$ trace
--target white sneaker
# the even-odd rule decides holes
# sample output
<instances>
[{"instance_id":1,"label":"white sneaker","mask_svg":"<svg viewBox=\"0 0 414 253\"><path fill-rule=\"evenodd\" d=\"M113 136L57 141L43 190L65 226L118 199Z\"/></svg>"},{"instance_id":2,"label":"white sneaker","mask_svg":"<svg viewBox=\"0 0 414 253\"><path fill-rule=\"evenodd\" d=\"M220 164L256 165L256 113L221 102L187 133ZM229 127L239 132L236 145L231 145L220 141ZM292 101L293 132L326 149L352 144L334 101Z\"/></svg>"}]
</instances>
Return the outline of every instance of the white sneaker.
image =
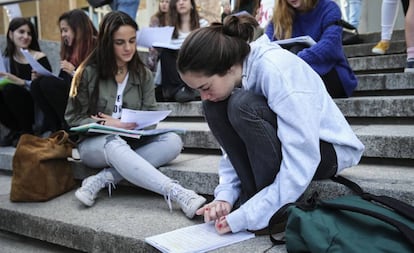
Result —
<instances>
[{"instance_id":1,"label":"white sneaker","mask_svg":"<svg viewBox=\"0 0 414 253\"><path fill-rule=\"evenodd\" d=\"M191 190L186 189L177 183L172 183L168 184L166 193L165 198L169 206L170 210L172 210L171 201L173 201L177 203L188 218L192 219L194 217L195 213L206 201L206 199L198 194Z\"/></svg>"},{"instance_id":2,"label":"white sneaker","mask_svg":"<svg viewBox=\"0 0 414 253\"><path fill-rule=\"evenodd\" d=\"M109 195L111 195L111 187L115 188L114 180L113 175L105 170L104 170L99 173L95 175L88 177L82 181L82 186L75 192L75 196L86 206L92 206L94 203L98 193L102 189L108 185Z\"/></svg>"}]
</instances>

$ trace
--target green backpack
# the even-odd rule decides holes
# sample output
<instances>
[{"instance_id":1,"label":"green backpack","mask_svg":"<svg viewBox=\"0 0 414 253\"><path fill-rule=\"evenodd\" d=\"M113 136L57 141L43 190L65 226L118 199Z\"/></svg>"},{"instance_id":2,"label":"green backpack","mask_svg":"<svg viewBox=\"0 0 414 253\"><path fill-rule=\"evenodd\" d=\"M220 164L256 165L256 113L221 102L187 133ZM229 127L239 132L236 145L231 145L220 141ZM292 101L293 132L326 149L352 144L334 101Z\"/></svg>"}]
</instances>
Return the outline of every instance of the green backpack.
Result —
<instances>
[{"instance_id":1,"label":"green backpack","mask_svg":"<svg viewBox=\"0 0 414 253\"><path fill-rule=\"evenodd\" d=\"M302 252L327 253L378 253L382 252L409 253L414 253L414 207L391 197L385 196L379 196L364 192L357 184L341 176L337 176L331 179L351 188L357 195L339 197L331 200L319 200L316 193L305 202L297 202L286 205L272 217L269 223L269 233L287 214L287 220L284 240L276 239L270 232L270 238L275 245L285 243L288 253Z\"/></svg>"}]
</instances>

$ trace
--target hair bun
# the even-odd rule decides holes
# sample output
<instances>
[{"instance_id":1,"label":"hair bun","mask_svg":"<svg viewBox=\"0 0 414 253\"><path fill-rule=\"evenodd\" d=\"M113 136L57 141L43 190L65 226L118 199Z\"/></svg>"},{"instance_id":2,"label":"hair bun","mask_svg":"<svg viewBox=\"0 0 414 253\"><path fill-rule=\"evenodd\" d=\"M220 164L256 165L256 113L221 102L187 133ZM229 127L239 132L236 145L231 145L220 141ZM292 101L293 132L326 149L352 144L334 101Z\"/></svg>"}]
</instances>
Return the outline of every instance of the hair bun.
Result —
<instances>
[{"instance_id":1,"label":"hair bun","mask_svg":"<svg viewBox=\"0 0 414 253\"><path fill-rule=\"evenodd\" d=\"M223 22L223 33L229 36L238 37L246 41L250 41L253 39L255 32L256 29L259 25L255 18L251 15L246 12L239 15L234 14L226 17Z\"/></svg>"}]
</instances>

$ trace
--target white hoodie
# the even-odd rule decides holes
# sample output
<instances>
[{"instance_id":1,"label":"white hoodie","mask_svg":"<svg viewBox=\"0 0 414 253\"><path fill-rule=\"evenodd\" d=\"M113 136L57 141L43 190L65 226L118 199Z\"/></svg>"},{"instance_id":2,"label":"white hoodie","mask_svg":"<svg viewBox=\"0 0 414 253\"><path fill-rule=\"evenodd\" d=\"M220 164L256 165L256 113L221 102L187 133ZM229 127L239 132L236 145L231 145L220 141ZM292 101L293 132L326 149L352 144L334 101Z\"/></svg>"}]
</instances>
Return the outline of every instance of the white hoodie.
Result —
<instances>
[{"instance_id":1,"label":"white hoodie","mask_svg":"<svg viewBox=\"0 0 414 253\"><path fill-rule=\"evenodd\" d=\"M280 170L273 183L263 189L246 202L238 209L229 214L226 218L233 233L243 230L257 230L266 227L272 215L286 203L296 201L309 185L315 173L320 161L320 152L319 148L320 140L332 143L336 152L338 161L338 172L346 168L356 165L359 161L364 150L364 146L358 139L341 112L327 92L323 82L317 73L306 63L300 58L262 36L256 41L251 44L251 51L243 63L242 83L243 89L253 91L266 97L270 108L276 113L278 126L277 134L282 146L282 159ZM220 182L215 191L215 200L222 200L234 204L240 193L240 182L232 165L224 151L219 170Z\"/></svg>"}]
</instances>

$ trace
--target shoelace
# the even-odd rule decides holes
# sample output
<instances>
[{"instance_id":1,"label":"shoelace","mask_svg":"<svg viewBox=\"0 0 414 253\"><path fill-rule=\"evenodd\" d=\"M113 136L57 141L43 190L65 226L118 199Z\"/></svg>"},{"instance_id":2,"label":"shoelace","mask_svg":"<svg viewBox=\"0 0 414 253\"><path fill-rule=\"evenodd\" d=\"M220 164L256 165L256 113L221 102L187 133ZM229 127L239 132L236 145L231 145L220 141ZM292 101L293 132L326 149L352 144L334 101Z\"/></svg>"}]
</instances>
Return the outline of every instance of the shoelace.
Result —
<instances>
[{"instance_id":1,"label":"shoelace","mask_svg":"<svg viewBox=\"0 0 414 253\"><path fill-rule=\"evenodd\" d=\"M164 193L164 198L168 205L170 212L172 212L172 207L171 196L173 195L177 195L177 190L174 188L177 188L173 186L165 195Z\"/></svg>"},{"instance_id":2,"label":"shoelace","mask_svg":"<svg viewBox=\"0 0 414 253\"><path fill-rule=\"evenodd\" d=\"M112 193L112 188L115 189L116 189L115 183L113 182L103 182L101 178L97 177L95 177L91 179L90 182L87 182L87 187L86 185L85 190L89 191L92 195L99 191L101 188L108 187L108 194L110 198Z\"/></svg>"},{"instance_id":3,"label":"shoelace","mask_svg":"<svg viewBox=\"0 0 414 253\"><path fill-rule=\"evenodd\" d=\"M115 190L116 188L115 183L113 182L108 182L107 186L108 188L108 193L109 197L111 197L112 189Z\"/></svg>"},{"instance_id":4,"label":"shoelace","mask_svg":"<svg viewBox=\"0 0 414 253\"><path fill-rule=\"evenodd\" d=\"M164 197L169 207L171 213L172 211L172 207L171 198L174 197L175 197L175 201L179 203L179 204L183 204L186 206L188 205L190 201L193 197L191 196L191 192L184 189L180 189L178 185L175 185L171 187L171 188L168 192L168 193L164 195Z\"/></svg>"}]
</instances>

